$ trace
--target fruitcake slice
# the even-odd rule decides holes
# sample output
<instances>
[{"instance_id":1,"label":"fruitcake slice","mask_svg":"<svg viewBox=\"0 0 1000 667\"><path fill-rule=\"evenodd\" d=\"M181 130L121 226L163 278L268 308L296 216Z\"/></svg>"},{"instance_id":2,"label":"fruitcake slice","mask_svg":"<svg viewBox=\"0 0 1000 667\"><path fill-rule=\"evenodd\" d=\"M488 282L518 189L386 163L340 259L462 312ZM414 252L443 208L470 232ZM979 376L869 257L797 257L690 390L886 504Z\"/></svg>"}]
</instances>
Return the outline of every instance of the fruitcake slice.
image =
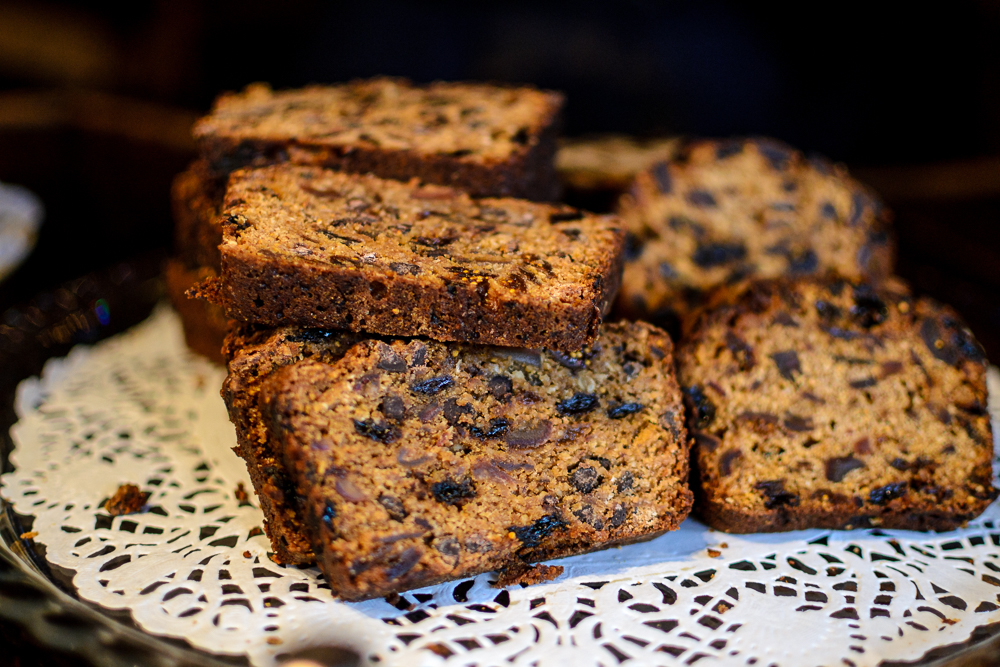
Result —
<instances>
[{"instance_id":1,"label":"fruitcake slice","mask_svg":"<svg viewBox=\"0 0 1000 667\"><path fill-rule=\"evenodd\" d=\"M222 351L228 361L228 374L221 391L237 436L236 453L245 460L265 520L265 531L272 544L275 560L280 563L305 564L316 561L303 525L302 512L293 483L282 464L280 452L276 452L258 406L258 398L263 382L282 367L307 359L334 363L360 338L348 332L290 327L263 329L250 325L233 323Z\"/></svg>"},{"instance_id":2,"label":"fruitcake slice","mask_svg":"<svg viewBox=\"0 0 1000 667\"><path fill-rule=\"evenodd\" d=\"M893 273L893 248L889 232L890 214L872 193L848 176L845 169L819 158L806 159L797 151L772 139L696 140L679 149L671 160L658 163L638 175L630 193L622 198L619 211L629 233L623 282L617 305L624 315L675 327L716 288L746 278L820 275L832 271L853 280L878 280Z\"/></svg>"},{"instance_id":3,"label":"fruitcake slice","mask_svg":"<svg viewBox=\"0 0 1000 667\"><path fill-rule=\"evenodd\" d=\"M701 315L677 355L695 446L697 512L714 528L734 532L779 531L812 527L835 528L878 527L949 530L980 514L997 495L992 483L993 438L986 408L986 362L981 348L950 307L910 296L904 288L824 280L776 281L757 283Z\"/></svg>"},{"instance_id":4,"label":"fruitcake slice","mask_svg":"<svg viewBox=\"0 0 1000 667\"><path fill-rule=\"evenodd\" d=\"M261 409L302 500L306 522L320 566L333 590L346 600L362 599L479 573L646 539L676 528L688 513L692 497L687 487L688 455L680 391L674 376L671 343L667 334L646 324L608 324L594 346L579 358L516 349L463 346L420 340L387 342L370 340L355 345L335 364L307 361L286 367L263 383Z\"/></svg>"},{"instance_id":5,"label":"fruitcake slice","mask_svg":"<svg viewBox=\"0 0 1000 667\"><path fill-rule=\"evenodd\" d=\"M273 326L292 324L404 336L424 335L435 339L533 348L549 347L572 353L595 339L600 322L619 286L624 234L614 216L597 216L566 207L509 199L475 199L451 189L286 164L234 173L227 189L221 253L221 299L230 318Z\"/></svg>"},{"instance_id":6,"label":"fruitcake slice","mask_svg":"<svg viewBox=\"0 0 1000 667\"><path fill-rule=\"evenodd\" d=\"M200 152L216 173L227 173L238 168L288 161L357 173L372 173L385 178L407 179L416 176L423 181L461 188L478 196L509 196L551 200L557 189L554 166L555 142L564 97L558 93L531 88L475 83L436 82L422 87L401 79L377 78L330 86L312 86L296 90L274 91L264 84L249 85L243 92L225 94L217 98L210 114L195 124L194 133Z\"/></svg>"}]
</instances>

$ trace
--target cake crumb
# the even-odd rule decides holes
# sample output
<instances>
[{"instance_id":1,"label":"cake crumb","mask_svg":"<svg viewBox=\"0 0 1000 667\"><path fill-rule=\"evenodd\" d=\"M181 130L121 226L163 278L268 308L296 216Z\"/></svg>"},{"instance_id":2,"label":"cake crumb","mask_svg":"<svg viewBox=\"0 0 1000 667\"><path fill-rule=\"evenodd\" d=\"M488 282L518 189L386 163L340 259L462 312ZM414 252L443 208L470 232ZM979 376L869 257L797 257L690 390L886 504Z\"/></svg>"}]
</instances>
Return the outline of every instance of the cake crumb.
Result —
<instances>
[{"instance_id":1,"label":"cake crumb","mask_svg":"<svg viewBox=\"0 0 1000 667\"><path fill-rule=\"evenodd\" d=\"M38 536L38 531L31 531L20 534L20 539L25 540L33 539Z\"/></svg>"},{"instance_id":2,"label":"cake crumb","mask_svg":"<svg viewBox=\"0 0 1000 667\"><path fill-rule=\"evenodd\" d=\"M234 496L240 506L252 506L249 499L249 495L245 488L244 484L242 482L238 482L234 492Z\"/></svg>"},{"instance_id":3,"label":"cake crumb","mask_svg":"<svg viewBox=\"0 0 1000 667\"><path fill-rule=\"evenodd\" d=\"M435 643L433 644L428 644L425 648L430 651L441 657L445 658L449 657L455 654L443 644L441 643Z\"/></svg>"},{"instance_id":4,"label":"cake crumb","mask_svg":"<svg viewBox=\"0 0 1000 667\"><path fill-rule=\"evenodd\" d=\"M517 584L524 586L541 583L553 580L562 574L565 569L561 566L550 566L542 564L529 565L525 563L515 563L499 571L498 580L490 585L494 588L504 588Z\"/></svg>"},{"instance_id":5,"label":"cake crumb","mask_svg":"<svg viewBox=\"0 0 1000 667\"><path fill-rule=\"evenodd\" d=\"M131 514L141 511L151 494L140 490L139 487L133 484L123 484L117 490L114 495L103 503L103 508L110 516L117 516Z\"/></svg>"},{"instance_id":6,"label":"cake crumb","mask_svg":"<svg viewBox=\"0 0 1000 667\"><path fill-rule=\"evenodd\" d=\"M718 550L710 548L708 548L707 551L708 556L712 558L716 558L720 556L722 552Z\"/></svg>"}]
</instances>

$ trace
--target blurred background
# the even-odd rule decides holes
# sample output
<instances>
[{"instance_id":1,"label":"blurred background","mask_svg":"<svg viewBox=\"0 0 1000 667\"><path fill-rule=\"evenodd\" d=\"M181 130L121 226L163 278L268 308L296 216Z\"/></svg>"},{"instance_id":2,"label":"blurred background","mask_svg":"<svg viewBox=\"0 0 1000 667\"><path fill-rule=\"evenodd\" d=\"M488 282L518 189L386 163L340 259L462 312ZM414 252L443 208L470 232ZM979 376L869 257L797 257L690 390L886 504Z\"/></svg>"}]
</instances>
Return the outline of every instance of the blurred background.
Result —
<instances>
[{"instance_id":1,"label":"blurred background","mask_svg":"<svg viewBox=\"0 0 1000 667\"><path fill-rule=\"evenodd\" d=\"M932 10L848 1L824 8L790 9L777 3L699 2L415 2L371 0L365 2L153 0L73 2L0 2L0 181L24 184L41 197L48 212L36 252L16 274L0 284L0 311L40 290L123 257L170 246L169 181L194 155L188 128L219 92L263 80L281 88L390 73L426 82L435 79L482 79L531 83L567 93L566 135L614 132L643 136L765 134L846 163L856 175L880 191L897 213L901 273L919 289L953 303L970 322L994 359L1000 359L1000 20L1000 2L991 0L940 2Z\"/></svg>"}]
</instances>

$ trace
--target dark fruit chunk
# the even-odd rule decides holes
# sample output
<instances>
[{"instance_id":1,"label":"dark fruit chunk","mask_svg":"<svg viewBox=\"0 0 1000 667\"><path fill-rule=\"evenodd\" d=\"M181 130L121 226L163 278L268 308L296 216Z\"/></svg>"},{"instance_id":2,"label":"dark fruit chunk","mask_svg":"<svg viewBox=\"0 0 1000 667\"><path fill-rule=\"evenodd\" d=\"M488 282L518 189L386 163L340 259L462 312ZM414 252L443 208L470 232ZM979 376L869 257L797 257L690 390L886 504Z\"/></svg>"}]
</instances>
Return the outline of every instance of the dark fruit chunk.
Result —
<instances>
[{"instance_id":1,"label":"dark fruit chunk","mask_svg":"<svg viewBox=\"0 0 1000 667\"><path fill-rule=\"evenodd\" d=\"M850 471L865 467L865 463L851 456L827 459L825 467L827 480L834 482L840 482Z\"/></svg>"},{"instance_id":2,"label":"dark fruit chunk","mask_svg":"<svg viewBox=\"0 0 1000 667\"><path fill-rule=\"evenodd\" d=\"M628 517L629 509L620 504L615 507L609 520L611 526L616 528L622 525Z\"/></svg>"},{"instance_id":3,"label":"dark fruit chunk","mask_svg":"<svg viewBox=\"0 0 1000 667\"><path fill-rule=\"evenodd\" d=\"M449 424L453 426L458 426L460 420L463 415L470 415L475 412L471 405L458 405L457 399L451 398L445 401L443 408L444 415Z\"/></svg>"},{"instance_id":4,"label":"dark fruit chunk","mask_svg":"<svg viewBox=\"0 0 1000 667\"><path fill-rule=\"evenodd\" d=\"M602 521L594 510L592 506L588 505L584 505L581 509L574 512L573 513L580 521L589 525L590 525L597 530L602 530L604 525Z\"/></svg>"},{"instance_id":5,"label":"dark fruit chunk","mask_svg":"<svg viewBox=\"0 0 1000 667\"><path fill-rule=\"evenodd\" d=\"M740 243L716 243L712 244L699 245L692 256L692 260L701 268L709 268L723 265L742 260L746 257L746 248L744 244Z\"/></svg>"},{"instance_id":6,"label":"dark fruit chunk","mask_svg":"<svg viewBox=\"0 0 1000 667\"><path fill-rule=\"evenodd\" d=\"M860 285L854 288L854 299L855 303L850 310L851 317L861 326L867 329L884 322L888 312L886 305L881 299L877 297L871 287L866 285Z\"/></svg>"},{"instance_id":7,"label":"dark fruit chunk","mask_svg":"<svg viewBox=\"0 0 1000 667\"><path fill-rule=\"evenodd\" d=\"M396 563L385 571L385 576L390 581L401 577L407 573L418 563L422 556L421 551L414 547L408 547L400 556Z\"/></svg>"},{"instance_id":8,"label":"dark fruit chunk","mask_svg":"<svg viewBox=\"0 0 1000 667\"><path fill-rule=\"evenodd\" d=\"M741 371L747 371L753 368L756 362L753 349L750 345L730 331L727 331L725 338L726 345L736 360Z\"/></svg>"},{"instance_id":9,"label":"dark fruit chunk","mask_svg":"<svg viewBox=\"0 0 1000 667\"><path fill-rule=\"evenodd\" d=\"M688 405L690 411L693 428L698 429L703 429L708 427L715 418L716 410L715 406L705 394L703 390L700 386L696 385L688 388L685 392L685 401Z\"/></svg>"},{"instance_id":10,"label":"dark fruit chunk","mask_svg":"<svg viewBox=\"0 0 1000 667\"><path fill-rule=\"evenodd\" d=\"M551 423L545 419L541 421L525 426L510 430L506 433L505 442L512 449L531 449L539 446L545 443L551 433Z\"/></svg>"},{"instance_id":11,"label":"dark fruit chunk","mask_svg":"<svg viewBox=\"0 0 1000 667\"><path fill-rule=\"evenodd\" d=\"M811 419L790 413L788 413L785 418L783 425L787 430L795 432L808 432L814 430L814 425Z\"/></svg>"},{"instance_id":12,"label":"dark fruit chunk","mask_svg":"<svg viewBox=\"0 0 1000 667\"><path fill-rule=\"evenodd\" d=\"M906 493L907 487L906 482L896 482L872 490L869 495L870 502L877 504L884 504L896 498L902 497Z\"/></svg>"},{"instance_id":13,"label":"dark fruit chunk","mask_svg":"<svg viewBox=\"0 0 1000 667\"><path fill-rule=\"evenodd\" d=\"M507 532L513 532L517 538L521 541L524 546L531 547L538 546L543 539L556 530L565 530L568 524L557 514L552 514L544 516L528 526L512 526L507 528Z\"/></svg>"},{"instance_id":14,"label":"dark fruit chunk","mask_svg":"<svg viewBox=\"0 0 1000 667\"><path fill-rule=\"evenodd\" d=\"M770 356L778 368L781 375L788 380L794 380L794 373L802 373L799 359L795 350L788 350L771 354Z\"/></svg>"},{"instance_id":15,"label":"dark fruit chunk","mask_svg":"<svg viewBox=\"0 0 1000 667\"><path fill-rule=\"evenodd\" d=\"M721 443L721 440L715 436L704 432L695 432L692 434L695 443L699 448L707 452L712 452L716 450Z\"/></svg>"},{"instance_id":16,"label":"dark fruit chunk","mask_svg":"<svg viewBox=\"0 0 1000 667\"><path fill-rule=\"evenodd\" d=\"M586 364L583 356L574 357L557 350L547 350L548 353L558 362L565 367L573 370L577 370L585 367Z\"/></svg>"},{"instance_id":17,"label":"dark fruit chunk","mask_svg":"<svg viewBox=\"0 0 1000 667\"><path fill-rule=\"evenodd\" d=\"M819 264L818 256L813 250L808 249L800 253L788 253L787 257L789 266L787 271L794 275L800 275L813 273L817 268Z\"/></svg>"},{"instance_id":18,"label":"dark fruit chunk","mask_svg":"<svg viewBox=\"0 0 1000 667\"><path fill-rule=\"evenodd\" d=\"M705 190L692 190L687 195L687 200L693 205L701 207L714 207L718 205L712 193Z\"/></svg>"},{"instance_id":19,"label":"dark fruit chunk","mask_svg":"<svg viewBox=\"0 0 1000 667\"><path fill-rule=\"evenodd\" d=\"M627 261L633 261L639 258L643 252L644 242L638 236L631 232L628 232L625 237L624 258Z\"/></svg>"},{"instance_id":20,"label":"dark fruit chunk","mask_svg":"<svg viewBox=\"0 0 1000 667\"><path fill-rule=\"evenodd\" d=\"M626 471L619 479L617 483L617 491L620 493L633 489L634 477L631 471Z\"/></svg>"},{"instance_id":21,"label":"dark fruit chunk","mask_svg":"<svg viewBox=\"0 0 1000 667\"><path fill-rule=\"evenodd\" d=\"M401 522L406 518L407 513L401 501L395 497L384 494L378 497L378 501L384 508L392 519Z\"/></svg>"},{"instance_id":22,"label":"dark fruit chunk","mask_svg":"<svg viewBox=\"0 0 1000 667\"><path fill-rule=\"evenodd\" d=\"M951 318L945 318L945 326L951 330L951 335L941 329L937 321L933 319L925 319L921 325L921 336L929 351L938 359L952 365L958 365L963 357L976 361L981 361L984 357L981 347L967 331Z\"/></svg>"},{"instance_id":23,"label":"dark fruit chunk","mask_svg":"<svg viewBox=\"0 0 1000 667\"><path fill-rule=\"evenodd\" d=\"M476 492L472 480L467 477L459 481L449 478L437 483L432 484L431 489L436 500L444 504L461 506L465 501L476 496Z\"/></svg>"},{"instance_id":24,"label":"dark fruit chunk","mask_svg":"<svg viewBox=\"0 0 1000 667\"><path fill-rule=\"evenodd\" d=\"M381 358L376 367L391 373L399 373L407 371L406 361L396 352L387 346L384 346L381 351Z\"/></svg>"},{"instance_id":25,"label":"dark fruit chunk","mask_svg":"<svg viewBox=\"0 0 1000 667\"><path fill-rule=\"evenodd\" d=\"M480 439L490 439L499 437L503 435L507 432L509 425L509 420L501 417L492 419L486 429L482 429L473 425L470 429L471 433L476 437Z\"/></svg>"},{"instance_id":26,"label":"dark fruit chunk","mask_svg":"<svg viewBox=\"0 0 1000 667\"><path fill-rule=\"evenodd\" d=\"M840 309L834 305L824 300L817 300L815 306L817 313L821 320L829 322L840 316Z\"/></svg>"},{"instance_id":27,"label":"dark fruit chunk","mask_svg":"<svg viewBox=\"0 0 1000 667\"><path fill-rule=\"evenodd\" d=\"M765 497L765 509L771 509L782 506L789 506L793 507L799 505L799 497L795 494L784 491L784 484L782 480L773 480L760 482L755 485L756 489L762 491Z\"/></svg>"},{"instance_id":28,"label":"dark fruit chunk","mask_svg":"<svg viewBox=\"0 0 1000 667\"><path fill-rule=\"evenodd\" d=\"M326 501L325 503L323 512L321 518L322 522L327 529L332 530L334 529L333 522L337 515L335 506L331 501Z\"/></svg>"},{"instance_id":29,"label":"dark fruit chunk","mask_svg":"<svg viewBox=\"0 0 1000 667\"><path fill-rule=\"evenodd\" d=\"M580 466L575 469L570 476L570 482L576 489L582 493L589 493L602 483L603 479L594 468L587 466Z\"/></svg>"},{"instance_id":30,"label":"dark fruit chunk","mask_svg":"<svg viewBox=\"0 0 1000 667\"><path fill-rule=\"evenodd\" d=\"M565 415L573 415L586 413L592 411L600 405L597 396L593 394L578 392L571 397L560 402L556 406L558 413Z\"/></svg>"},{"instance_id":31,"label":"dark fruit chunk","mask_svg":"<svg viewBox=\"0 0 1000 667\"><path fill-rule=\"evenodd\" d=\"M849 381L849 386L854 389L861 389L868 388L874 386L878 383L878 380L873 377L866 378L857 380Z\"/></svg>"},{"instance_id":32,"label":"dark fruit chunk","mask_svg":"<svg viewBox=\"0 0 1000 667\"><path fill-rule=\"evenodd\" d=\"M393 394L388 394L383 400L381 406L381 410L386 417L395 421L399 421L403 419L405 415L405 406L401 397Z\"/></svg>"},{"instance_id":33,"label":"dark fruit chunk","mask_svg":"<svg viewBox=\"0 0 1000 667\"><path fill-rule=\"evenodd\" d=\"M759 151L768 161L775 170L783 171L787 166L791 158L791 152L787 147L772 143L761 143L757 146Z\"/></svg>"},{"instance_id":34,"label":"dark fruit chunk","mask_svg":"<svg viewBox=\"0 0 1000 667\"><path fill-rule=\"evenodd\" d=\"M724 140L719 143L716 149L716 155L717 159L724 159L740 153L743 151L743 144L741 141L733 140Z\"/></svg>"},{"instance_id":35,"label":"dark fruit chunk","mask_svg":"<svg viewBox=\"0 0 1000 667\"><path fill-rule=\"evenodd\" d=\"M434 377L417 383L411 386L411 390L415 392L430 395L436 394L454 384L453 379L447 374L442 376Z\"/></svg>"},{"instance_id":36,"label":"dark fruit chunk","mask_svg":"<svg viewBox=\"0 0 1000 667\"><path fill-rule=\"evenodd\" d=\"M718 468L720 476L725 477L731 474L733 463L742 456L742 452L738 449L730 449L723 453L719 459Z\"/></svg>"},{"instance_id":37,"label":"dark fruit chunk","mask_svg":"<svg viewBox=\"0 0 1000 667\"><path fill-rule=\"evenodd\" d=\"M672 180L666 163L661 162L652 167L651 173L656 183L658 188L662 194L669 194L672 189Z\"/></svg>"},{"instance_id":38,"label":"dark fruit chunk","mask_svg":"<svg viewBox=\"0 0 1000 667\"><path fill-rule=\"evenodd\" d=\"M610 419L621 419L627 416L641 411L644 407L641 403L633 402L628 402L608 409L607 413Z\"/></svg>"},{"instance_id":39,"label":"dark fruit chunk","mask_svg":"<svg viewBox=\"0 0 1000 667\"><path fill-rule=\"evenodd\" d=\"M398 435L393 427L387 424L368 419L369 420L353 420L355 431L359 434L381 443L389 443L396 439Z\"/></svg>"}]
</instances>

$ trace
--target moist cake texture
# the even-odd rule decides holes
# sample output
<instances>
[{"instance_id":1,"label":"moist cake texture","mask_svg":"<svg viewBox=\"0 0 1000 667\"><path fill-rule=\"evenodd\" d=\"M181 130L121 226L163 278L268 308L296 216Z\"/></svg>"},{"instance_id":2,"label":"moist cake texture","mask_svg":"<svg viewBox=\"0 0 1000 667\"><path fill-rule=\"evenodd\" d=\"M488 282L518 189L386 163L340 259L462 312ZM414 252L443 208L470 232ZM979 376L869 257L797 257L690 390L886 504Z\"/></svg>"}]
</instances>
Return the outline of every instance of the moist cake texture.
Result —
<instances>
[{"instance_id":1,"label":"moist cake texture","mask_svg":"<svg viewBox=\"0 0 1000 667\"><path fill-rule=\"evenodd\" d=\"M460 188L478 196L510 196L551 200L557 189L553 162L562 95L532 88L472 83L438 82L419 87L401 79L377 78L330 86L315 86L277 92L262 84L249 85L243 92L225 94L217 98L210 114L195 124L194 133L200 152L215 172L224 174L238 168L286 161L405 180L415 176L426 182Z\"/></svg>"},{"instance_id":2,"label":"moist cake texture","mask_svg":"<svg viewBox=\"0 0 1000 667\"><path fill-rule=\"evenodd\" d=\"M890 215L874 194L848 176L845 169L819 158L806 159L802 154L772 139L697 140L680 148L672 160L658 163L638 175L630 193L622 198L619 211L629 233L622 287L616 305L621 314L631 318L646 319L673 329L716 288L750 277L761 279L789 276L821 275L832 271L851 280L878 280L893 273L893 248L889 229Z\"/></svg>"},{"instance_id":3,"label":"moist cake texture","mask_svg":"<svg viewBox=\"0 0 1000 667\"><path fill-rule=\"evenodd\" d=\"M591 215L571 208L512 199L476 199L446 187L401 182L286 164L233 173L226 194L220 299L230 318L272 326L295 325L336 328L388 335L414 336L521 347L549 347L573 353L594 340L602 318L619 286L624 235L616 217Z\"/></svg>"},{"instance_id":4,"label":"moist cake texture","mask_svg":"<svg viewBox=\"0 0 1000 667\"><path fill-rule=\"evenodd\" d=\"M754 284L741 293L718 297L720 304L701 314L678 353L678 367L688 409L688 423L694 439L696 511L714 528L737 533L802 529L874 527L949 530L978 515L998 495L992 484L993 439L986 409L986 361L981 348L951 308L910 296L902 286L881 287L828 280L777 280Z\"/></svg>"},{"instance_id":5,"label":"moist cake texture","mask_svg":"<svg viewBox=\"0 0 1000 667\"><path fill-rule=\"evenodd\" d=\"M517 349L442 344L425 340L360 342L334 364L304 361L284 368L264 382L259 405L302 499L306 521L320 565L332 589L346 600L362 599L483 572L645 539L676 528L689 512L688 455L679 388L674 377L671 344L668 335L646 324L608 324L596 344L581 359Z\"/></svg>"},{"instance_id":6,"label":"moist cake texture","mask_svg":"<svg viewBox=\"0 0 1000 667\"><path fill-rule=\"evenodd\" d=\"M280 453L276 451L258 407L258 399L263 382L282 367L307 359L334 363L360 338L347 332L287 327L276 329L261 329L252 325L234 323L222 349L228 362L228 373L221 392L237 435L237 446L234 451L245 460L265 520L265 531L272 544L274 558L278 563L295 564L311 564L316 560L302 520L302 510L292 481L285 469Z\"/></svg>"}]
</instances>

